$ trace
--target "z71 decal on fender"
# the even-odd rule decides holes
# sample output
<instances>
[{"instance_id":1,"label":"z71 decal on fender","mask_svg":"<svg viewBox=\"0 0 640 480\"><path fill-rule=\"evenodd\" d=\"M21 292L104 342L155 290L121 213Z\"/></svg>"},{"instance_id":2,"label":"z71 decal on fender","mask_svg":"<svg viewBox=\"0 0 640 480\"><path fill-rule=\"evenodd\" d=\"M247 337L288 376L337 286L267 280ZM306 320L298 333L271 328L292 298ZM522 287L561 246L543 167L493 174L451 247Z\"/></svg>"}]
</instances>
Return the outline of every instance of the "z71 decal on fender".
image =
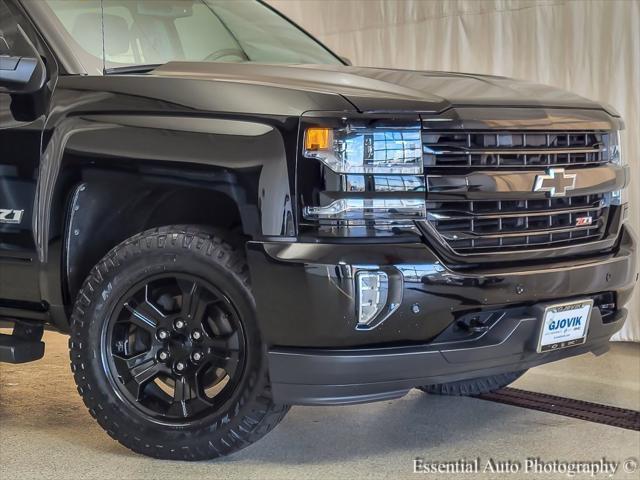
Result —
<instances>
[{"instance_id":1,"label":"z71 decal on fender","mask_svg":"<svg viewBox=\"0 0 640 480\"><path fill-rule=\"evenodd\" d=\"M0 209L0 223L9 224L20 224L22 221L24 210Z\"/></svg>"}]
</instances>

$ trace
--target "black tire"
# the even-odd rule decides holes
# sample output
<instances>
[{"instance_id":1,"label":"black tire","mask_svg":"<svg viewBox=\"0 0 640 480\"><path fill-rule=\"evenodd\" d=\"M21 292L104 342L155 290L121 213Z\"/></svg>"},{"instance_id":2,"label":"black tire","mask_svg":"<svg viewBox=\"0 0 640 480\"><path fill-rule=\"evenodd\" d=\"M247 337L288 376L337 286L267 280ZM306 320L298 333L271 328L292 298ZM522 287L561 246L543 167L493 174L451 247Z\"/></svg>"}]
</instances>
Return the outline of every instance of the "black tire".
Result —
<instances>
[{"instance_id":1,"label":"black tire","mask_svg":"<svg viewBox=\"0 0 640 480\"><path fill-rule=\"evenodd\" d=\"M490 376L481 377L447 383L422 386L417 388L427 393L439 395L462 396L472 396L490 392L504 388L515 381L523 375L527 370L512 372Z\"/></svg>"},{"instance_id":2,"label":"black tire","mask_svg":"<svg viewBox=\"0 0 640 480\"><path fill-rule=\"evenodd\" d=\"M288 412L288 406L274 404L271 396L264 349L256 322L255 303L250 287L248 269L243 250L233 248L219 236L194 227L170 226L144 232L127 240L113 249L93 268L78 295L72 316L70 344L71 365L78 390L91 414L108 434L133 451L156 458L179 460L195 460L210 459L230 454L255 442L276 426ZM214 396L197 405L202 409L196 416L194 402L204 388L200 368L187 350L181 353L192 363L194 384L181 383L181 390L188 390L189 394L178 394L177 381L173 379L173 393L163 393L157 378L150 382L136 384L138 395L131 395L119 370L113 368L111 360L126 356L123 350L112 353L113 345L122 348L122 342L112 343L116 328L104 325L121 325L119 319L113 320L116 311L125 311L120 302L130 302L125 297L134 285L168 273L176 274L176 284L193 278L193 291L198 290L198 282L220 289L222 300L209 301L206 310L221 301L226 302L216 312L232 304L239 326L233 331L234 341L243 347L236 346L234 373L220 390L224 391L231 385L219 403ZM176 375L177 362L168 367L150 347L146 355L159 365L153 371L170 370ZM184 335L171 331L172 339L193 346L196 341L192 332ZM126 340L131 329L138 332L133 322L140 320L128 304L124 303L133 325L124 327ZM152 303L147 295L151 290L150 284L144 284L144 299L136 308L148 307ZM141 329L135 336L145 339L150 343L161 341ZM181 296L178 306L182 316L192 303ZM221 371L212 364L207 371L209 381L221 383L217 377L211 381L210 371ZM202 325L212 322L210 313L205 313ZM164 384L170 386L171 377L165 376ZM153 408L166 412L153 415ZM194 302L205 303L194 295ZM176 410L171 401L182 407ZM141 398L153 406L143 405Z\"/></svg>"}]
</instances>

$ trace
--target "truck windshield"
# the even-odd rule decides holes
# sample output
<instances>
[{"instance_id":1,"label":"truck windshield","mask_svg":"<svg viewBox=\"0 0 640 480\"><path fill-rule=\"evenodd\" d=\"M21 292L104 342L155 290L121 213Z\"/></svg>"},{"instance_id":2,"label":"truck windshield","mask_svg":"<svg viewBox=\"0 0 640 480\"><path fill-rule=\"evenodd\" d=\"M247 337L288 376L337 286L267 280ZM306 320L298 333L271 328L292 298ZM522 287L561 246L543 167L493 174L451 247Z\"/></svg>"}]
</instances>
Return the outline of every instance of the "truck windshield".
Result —
<instances>
[{"instance_id":1,"label":"truck windshield","mask_svg":"<svg viewBox=\"0 0 640 480\"><path fill-rule=\"evenodd\" d=\"M173 60L188 61L277 63L292 64L341 64L340 59L303 31L261 2L250 0L44 0L51 13L47 16L64 35L68 45L89 73L144 70L144 66L160 65Z\"/></svg>"}]
</instances>

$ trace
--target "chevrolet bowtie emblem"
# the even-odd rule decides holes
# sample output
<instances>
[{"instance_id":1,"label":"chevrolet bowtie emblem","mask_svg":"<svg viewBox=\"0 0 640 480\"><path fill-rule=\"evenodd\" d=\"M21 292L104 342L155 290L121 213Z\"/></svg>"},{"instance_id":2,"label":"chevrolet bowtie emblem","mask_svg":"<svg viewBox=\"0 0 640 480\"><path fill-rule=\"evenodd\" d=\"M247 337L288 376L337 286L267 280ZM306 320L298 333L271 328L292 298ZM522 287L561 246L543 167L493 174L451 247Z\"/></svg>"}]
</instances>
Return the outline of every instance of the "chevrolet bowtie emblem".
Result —
<instances>
[{"instance_id":1,"label":"chevrolet bowtie emblem","mask_svg":"<svg viewBox=\"0 0 640 480\"><path fill-rule=\"evenodd\" d=\"M551 168L544 174L536 176L535 183L533 189L534 192L549 192L549 196L554 197L558 197L565 196L568 191L575 189L576 178L576 174L567 174L563 168Z\"/></svg>"}]
</instances>

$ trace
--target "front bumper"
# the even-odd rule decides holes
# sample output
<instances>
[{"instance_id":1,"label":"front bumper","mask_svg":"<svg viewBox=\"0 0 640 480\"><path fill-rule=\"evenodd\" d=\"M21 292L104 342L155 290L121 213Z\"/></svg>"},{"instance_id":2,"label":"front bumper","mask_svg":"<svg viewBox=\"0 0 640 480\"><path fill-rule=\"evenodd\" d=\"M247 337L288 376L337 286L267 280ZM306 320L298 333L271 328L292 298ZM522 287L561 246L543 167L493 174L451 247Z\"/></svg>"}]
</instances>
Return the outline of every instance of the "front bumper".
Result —
<instances>
[{"instance_id":1,"label":"front bumper","mask_svg":"<svg viewBox=\"0 0 640 480\"><path fill-rule=\"evenodd\" d=\"M587 343L582 345L540 354L535 351L540 324L539 318L529 313L509 318L482 338L467 344L463 342L440 343L436 342L423 347L398 347L371 349L356 349L337 351L289 349L274 349L269 352L269 361L274 399L282 403L306 405L361 403L399 397L407 393L409 389L423 385L434 384L522 370L546 363L589 352L600 355L608 350L609 338L622 327L627 314L626 309L619 310L612 321L604 323L598 310L594 309L590 322Z\"/></svg>"},{"instance_id":2,"label":"front bumper","mask_svg":"<svg viewBox=\"0 0 640 480\"><path fill-rule=\"evenodd\" d=\"M425 244L370 244L366 245L253 242L249 244L249 260L263 338L267 344L270 375L275 401L291 404L339 404L364 402L401 396L413 387L519 370L587 352L599 354L607 351L609 338L622 327L626 316L625 306L639 277L635 240L629 230L623 229L617 252L596 258L560 262L526 268L515 266L469 272L450 271ZM536 345L541 321L540 308L546 304L577 298L593 297L605 292L615 295L616 311L603 317L599 308L593 308L586 344L546 353L536 353ZM351 268L354 264L398 269L403 279L403 299L400 307L377 328L366 331L358 330ZM489 330L479 333L462 332L455 328L460 320L476 314L494 316Z\"/></svg>"}]
</instances>

